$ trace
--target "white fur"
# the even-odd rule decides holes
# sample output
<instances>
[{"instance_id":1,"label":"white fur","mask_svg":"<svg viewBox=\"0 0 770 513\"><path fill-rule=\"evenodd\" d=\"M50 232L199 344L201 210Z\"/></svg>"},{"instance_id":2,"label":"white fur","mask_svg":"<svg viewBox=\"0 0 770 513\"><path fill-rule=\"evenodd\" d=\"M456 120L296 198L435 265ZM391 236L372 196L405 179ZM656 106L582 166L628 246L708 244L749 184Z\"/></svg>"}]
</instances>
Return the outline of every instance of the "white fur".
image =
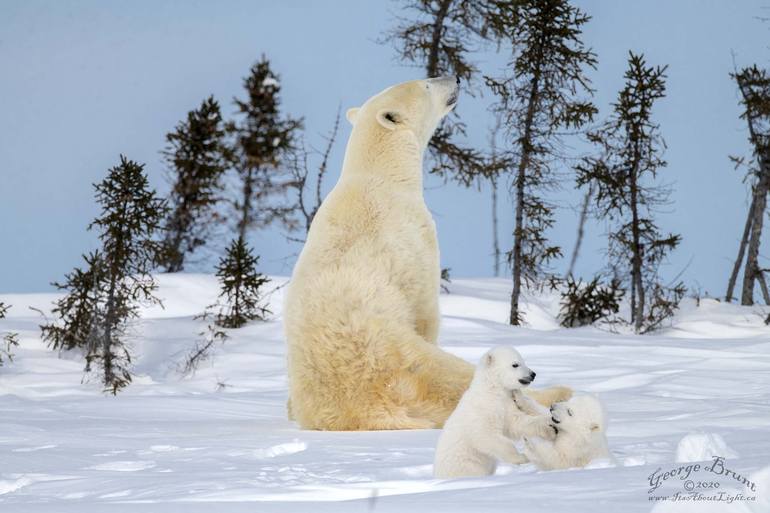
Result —
<instances>
[{"instance_id":1,"label":"white fur","mask_svg":"<svg viewBox=\"0 0 770 513\"><path fill-rule=\"evenodd\" d=\"M524 436L554 437L554 430L547 416L530 416L518 408L512 396L534 379L534 374L525 364L520 354L512 348L498 347L486 353L478 365L470 385L446 423L438 441L435 458L434 475L440 478L483 476L494 474L499 459L514 464L526 463L527 458L516 450L514 441Z\"/></svg>"},{"instance_id":2,"label":"white fur","mask_svg":"<svg viewBox=\"0 0 770 513\"><path fill-rule=\"evenodd\" d=\"M412 429L441 427L472 379L473 365L438 348L440 263L435 225L423 198L422 163L424 150L439 121L453 108L459 89L454 77L411 81L392 86L347 112L346 117L353 124L339 180L322 204L314 218L288 287L284 312L284 323L288 349L289 415L304 429L341 430ZM532 395L545 405L570 397L571 389L556 387Z\"/></svg>"},{"instance_id":3,"label":"white fur","mask_svg":"<svg viewBox=\"0 0 770 513\"><path fill-rule=\"evenodd\" d=\"M551 408L552 420L559 429L554 441L534 438L525 438L525 454L537 467L543 470L561 469L586 466L593 460L603 458L612 459L607 443L604 414L601 404L596 398L589 396L576 396L566 402L557 403Z\"/></svg>"}]
</instances>

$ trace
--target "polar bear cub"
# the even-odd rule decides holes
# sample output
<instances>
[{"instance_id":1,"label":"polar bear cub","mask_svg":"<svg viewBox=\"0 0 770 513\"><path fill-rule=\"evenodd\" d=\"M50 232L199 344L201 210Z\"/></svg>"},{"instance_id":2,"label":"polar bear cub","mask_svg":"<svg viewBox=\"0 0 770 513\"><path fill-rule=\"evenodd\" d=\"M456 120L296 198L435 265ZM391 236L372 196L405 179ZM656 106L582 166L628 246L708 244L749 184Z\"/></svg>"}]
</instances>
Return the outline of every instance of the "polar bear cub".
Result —
<instances>
[{"instance_id":1,"label":"polar bear cub","mask_svg":"<svg viewBox=\"0 0 770 513\"><path fill-rule=\"evenodd\" d=\"M498 347L487 352L482 358L476 369L469 387L446 422L437 444L434 468L434 475L439 478L468 477L490 475L494 473L499 459L514 464L520 464L528 461L526 457L517 451L514 442L524 436L534 436L549 440L553 439L556 431L549 417L544 415L532 416L519 409L513 399L512 394L530 384L534 379L536 374L526 366L520 354L512 348Z\"/></svg>"},{"instance_id":2,"label":"polar bear cub","mask_svg":"<svg viewBox=\"0 0 770 513\"><path fill-rule=\"evenodd\" d=\"M596 398L589 396L576 396L568 401L554 404L551 408L551 421L558 427L555 439L547 440L525 437L525 454L540 470L551 470L585 466L593 460L604 458L613 460L607 445L604 413L600 402ZM516 403L522 410L531 412L536 417L543 417L533 409L538 407L525 397L521 395L516 397Z\"/></svg>"}]
</instances>

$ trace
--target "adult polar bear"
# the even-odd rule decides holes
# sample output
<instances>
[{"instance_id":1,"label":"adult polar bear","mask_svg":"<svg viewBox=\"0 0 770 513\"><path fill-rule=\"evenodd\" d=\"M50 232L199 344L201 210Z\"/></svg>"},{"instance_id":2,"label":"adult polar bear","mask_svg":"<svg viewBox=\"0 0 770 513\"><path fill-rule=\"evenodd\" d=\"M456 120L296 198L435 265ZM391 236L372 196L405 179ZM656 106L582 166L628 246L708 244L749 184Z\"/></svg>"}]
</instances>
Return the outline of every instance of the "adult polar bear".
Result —
<instances>
[{"instance_id":1,"label":"adult polar bear","mask_svg":"<svg viewBox=\"0 0 770 513\"><path fill-rule=\"evenodd\" d=\"M423 153L440 120L456 105L459 84L453 77L408 81L387 89L368 100L362 107L350 109L346 114L353 127L346 150L340 179L317 212L289 284L284 311L285 329L288 344L289 414L305 429L342 430L412 429L441 427L468 386L475 370L471 364L440 349L436 344L439 325L438 299L440 280L439 254L434 222L423 200L422 175ZM571 390L558 387L530 394L545 405L570 397Z\"/></svg>"}]
</instances>

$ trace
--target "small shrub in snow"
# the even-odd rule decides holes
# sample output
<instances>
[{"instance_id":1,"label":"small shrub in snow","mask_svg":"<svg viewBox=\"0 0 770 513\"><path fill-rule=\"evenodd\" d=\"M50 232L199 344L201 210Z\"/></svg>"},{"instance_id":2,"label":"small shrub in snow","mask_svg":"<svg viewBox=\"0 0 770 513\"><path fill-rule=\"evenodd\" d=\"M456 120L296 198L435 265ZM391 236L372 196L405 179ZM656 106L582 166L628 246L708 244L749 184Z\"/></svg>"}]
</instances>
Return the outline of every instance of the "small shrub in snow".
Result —
<instances>
[{"instance_id":1,"label":"small shrub in snow","mask_svg":"<svg viewBox=\"0 0 770 513\"><path fill-rule=\"evenodd\" d=\"M441 281L440 282L440 287L441 291L448 294L450 293L449 286L451 283L451 275L450 277L451 268L442 268L441 270L440 277Z\"/></svg>"},{"instance_id":2,"label":"small shrub in snow","mask_svg":"<svg viewBox=\"0 0 770 513\"><path fill-rule=\"evenodd\" d=\"M614 279L607 285L603 285L598 276L586 283L581 280L575 281L571 276L566 279L566 290L562 291L561 309L559 317L561 325L565 327L576 327L590 325L597 321L608 317L618 312L621 300L624 294L619 281Z\"/></svg>"},{"instance_id":3,"label":"small shrub in snow","mask_svg":"<svg viewBox=\"0 0 770 513\"><path fill-rule=\"evenodd\" d=\"M18 334L9 332L9 333L4 334L0 340L0 366L2 366L4 362L11 362L13 358L12 348L18 346ZM11 306L0 302L0 319L4 318L6 313Z\"/></svg>"},{"instance_id":4,"label":"small shrub in snow","mask_svg":"<svg viewBox=\"0 0 770 513\"><path fill-rule=\"evenodd\" d=\"M216 275L221 283L221 292L219 297L224 301L216 318L216 324L221 327L228 328L238 328L252 320L265 320L270 311L262 304L262 288L270 280L256 270L259 257L253 255L241 237L234 239L228 248L226 256L222 258L218 266Z\"/></svg>"},{"instance_id":5,"label":"small shrub in snow","mask_svg":"<svg viewBox=\"0 0 770 513\"><path fill-rule=\"evenodd\" d=\"M658 329L668 319L672 318L686 292L685 286L680 283L673 287L668 287L657 283L651 288L650 295L650 303L646 313L641 333L647 333Z\"/></svg>"},{"instance_id":6,"label":"small shrub in snow","mask_svg":"<svg viewBox=\"0 0 770 513\"><path fill-rule=\"evenodd\" d=\"M213 351L215 345L223 343L227 340L228 336L225 332L212 325L208 325L205 331L199 334L201 338L187 355L179 370L184 375L193 375L201 363L211 358Z\"/></svg>"}]
</instances>

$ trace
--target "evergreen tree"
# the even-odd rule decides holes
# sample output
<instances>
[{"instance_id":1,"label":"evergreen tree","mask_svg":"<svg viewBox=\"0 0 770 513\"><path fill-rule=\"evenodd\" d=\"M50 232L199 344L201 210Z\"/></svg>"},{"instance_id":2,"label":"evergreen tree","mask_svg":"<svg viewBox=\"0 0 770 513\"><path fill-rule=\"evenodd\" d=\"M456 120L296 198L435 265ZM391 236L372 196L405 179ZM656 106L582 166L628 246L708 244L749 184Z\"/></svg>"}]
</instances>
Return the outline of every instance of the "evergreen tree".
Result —
<instances>
[{"instance_id":1,"label":"evergreen tree","mask_svg":"<svg viewBox=\"0 0 770 513\"><path fill-rule=\"evenodd\" d=\"M560 324L565 327L576 327L589 325L606 318L618 312L624 292L619 281L613 278L608 285L602 284L600 277L596 276L591 281L584 283L580 280L575 281L571 275L566 277L566 289L561 295Z\"/></svg>"},{"instance_id":2,"label":"evergreen tree","mask_svg":"<svg viewBox=\"0 0 770 513\"><path fill-rule=\"evenodd\" d=\"M280 109L280 95L281 87L278 75L271 70L269 61L264 57L252 67L250 73L243 81L247 96L246 100L235 99L238 120L228 123L227 130L234 138L234 151L235 165L239 178L239 198L233 203L236 211L238 237L245 239L247 232L250 228L262 228L277 221L290 228L295 226L294 207L282 199L293 185L292 177L285 160L295 148L295 139L302 126L302 120L282 116Z\"/></svg>"},{"instance_id":3,"label":"evergreen tree","mask_svg":"<svg viewBox=\"0 0 770 513\"><path fill-rule=\"evenodd\" d=\"M47 342L52 349L59 350L68 350L87 347L91 336L95 334L99 304L102 299L101 295L107 274L99 250L83 256L86 266L82 269L76 267L73 271L66 275L64 283L52 283L57 289L69 292L57 301L52 313L59 319L59 323L52 323L41 326L43 340Z\"/></svg>"},{"instance_id":4,"label":"evergreen tree","mask_svg":"<svg viewBox=\"0 0 770 513\"><path fill-rule=\"evenodd\" d=\"M14 347L18 346L18 333L6 332L0 339L0 367L3 366L4 362L9 362L13 361L13 355L12 351ZM0 301L0 319L3 319L11 305L7 305Z\"/></svg>"},{"instance_id":5,"label":"evergreen tree","mask_svg":"<svg viewBox=\"0 0 770 513\"><path fill-rule=\"evenodd\" d=\"M172 188L169 197L170 213L165 222L165 240L160 262L167 272L177 272L183 270L185 257L206 242L211 227L218 217L215 208L223 188L222 179L228 167L229 151L225 141L225 133L219 105L211 96L204 100L198 109L189 112L185 121L180 122L172 133L165 135L168 145L163 153L171 175Z\"/></svg>"},{"instance_id":6,"label":"evergreen tree","mask_svg":"<svg viewBox=\"0 0 770 513\"><path fill-rule=\"evenodd\" d=\"M225 328L238 328L252 320L265 320L270 311L261 304L263 299L261 289L270 280L256 270L259 258L254 256L241 237L233 240L227 250L226 256L222 258L218 266L216 275L219 279L221 286L220 298L224 298L224 302L216 320L216 324Z\"/></svg>"},{"instance_id":7,"label":"evergreen tree","mask_svg":"<svg viewBox=\"0 0 770 513\"><path fill-rule=\"evenodd\" d=\"M500 78L486 77L487 84L499 98L494 110L502 117L507 133L512 161L515 214L514 245L508 256L512 265L513 285L509 322L518 326L522 320L519 304L522 283L536 283L544 279L545 263L561 254L560 248L550 244L544 232L554 224L553 206L543 195L558 186L555 167L566 157L562 154L562 135L568 131L577 131L593 119L596 109L591 102L580 96L591 96L593 91L585 74L585 69L596 67L596 56L581 41L582 27L591 18L565 0L521 0L515 1L489 1L489 30L509 40L513 50L509 71Z\"/></svg>"},{"instance_id":8,"label":"evergreen tree","mask_svg":"<svg viewBox=\"0 0 770 513\"><path fill-rule=\"evenodd\" d=\"M758 259L764 221L767 210L767 196L770 191L770 76L765 70L752 65L730 75L737 83L741 97L741 103L744 110L741 116L747 123L750 142L752 146L755 166L751 166L752 198L737 258L728 285L726 300L731 301L740 266L745 257L745 262L741 298L742 305L754 305L753 295L756 281L760 283L766 302L770 303L770 297L762 270L759 266Z\"/></svg>"},{"instance_id":9,"label":"evergreen tree","mask_svg":"<svg viewBox=\"0 0 770 513\"><path fill-rule=\"evenodd\" d=\"M131 356L125 339L130 321L138 317L140 303L160 302L153 294L156 285L150 273L157 258L160 245L153 238L167 212L164 203L149 187L142 165L120 156L120 165L110 169L107 178L95 186L97 202L102 206L101 214L89 225L89 229L97 229L102 246L101 251L84 258L89 267L84 270L76 269L68 275L65 284L58 286L69 291L68 295L57 303L56 312L60 322L42 327L44 338L56 348L63 349L82 348L86 355L86 372L99 368L104 388L114 394L131 382L130 366Z\"/></svg>"},{"instance_id":10,"label":"evergreen tree","mask_svg":"<svg viewBox=\"0 0 770 513\"><path fill-rule=\"evenodd\" d=\"M412 11L415 15L410 18L400 18L398 26L387 33L384 40L393 44L403 60L425 69L426 79L447 75L456 76L467 84L474 78L479 70L469 57L474 40L483 39L486 34L484 30L484 2L477 0L407 0L403 6L404 10ZM492 172L480 151L459 145L452 140L465 134L465 125L460 121L457 112L453 111L451 115L443 121L429 143L428 150L432 164L430 172L446 177L450 176L465 186L470 186L481 176L487 176Z\"/></svg>"},{"instance_id":11,"label":"evergreen tree","mask_svg":"<svg viewBox=\"0 0 770 513\"><path fill-rule=\"evenodd\" d=\"M665 67L647 66L643 56L630 53L624 86L613 106L613 114L601 127L588 136L599 148L599 157L585 157L576 168L578 186L594 183L595 191L594 200L599 217L611 223L608 250L612 275L618 278L629 277L621 281L630 287L631 307L631 322L638 333L652 330L673 313L685 290L681 283L670 289L659 283L658 268L669 252L678 246L682 237L675 234L662 235L653 218L657 206L665 203L671 190L666 187L649 183L667 163L661 158L665 144L660 134L659 126L651 119L654 103L665 96Z\"/></svg>"}]
</instances>

